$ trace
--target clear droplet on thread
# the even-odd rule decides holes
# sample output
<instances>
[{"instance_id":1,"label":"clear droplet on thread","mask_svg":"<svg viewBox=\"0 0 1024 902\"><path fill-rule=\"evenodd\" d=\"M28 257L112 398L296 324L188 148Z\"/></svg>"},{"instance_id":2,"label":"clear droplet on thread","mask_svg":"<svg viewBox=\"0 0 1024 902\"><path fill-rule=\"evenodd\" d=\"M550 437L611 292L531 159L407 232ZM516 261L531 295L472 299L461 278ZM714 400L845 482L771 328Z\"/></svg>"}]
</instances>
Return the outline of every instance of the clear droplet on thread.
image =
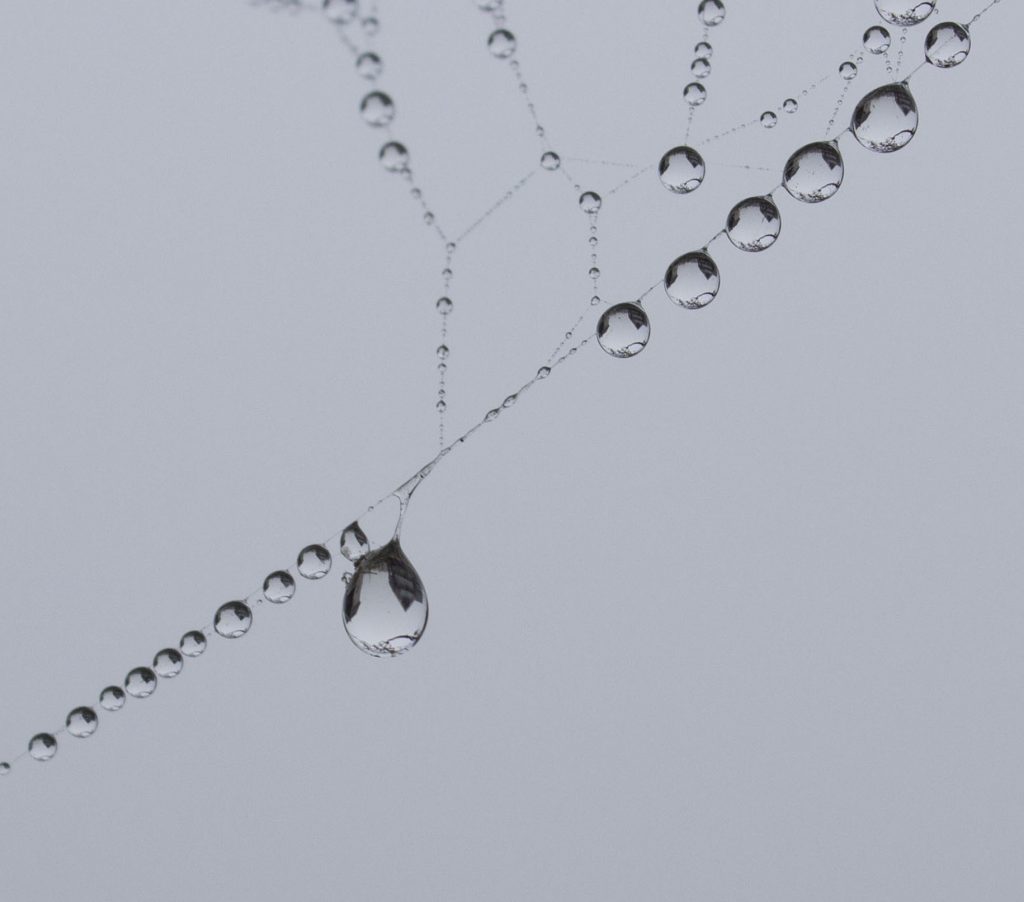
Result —
<instances>
[{"instance_id":1,"label":"clear droplet on thread","mask_svg":"<svg viewBox=\"0 0 1024 902\"><path fill-rule=\"evenodd\" d=\"M891 36L889 31L885 28L881 26L871 26L865 31L862 39L864 48L869 52L873 54L878 55L885 53L891 45Z\"/></svg>"},{"instance_id":2,"label":"clear droplet on thread","mask_svg":"<svg viewBox=\"0 0 1024 902\"><path fill-rule=\"evenodd\" d=\"M760 122L763 127L767 129L773 128L777 125L778 119L777 115L771 111L764 111L760 117Z\"/></svg>"},{"instance_id":3,"label":"clear droplet on thread","mask_svg":"<svg viewBox=\"0 0 1024 902\"><path fill-rule=\"evenodd\" d=\"M861 145L871 150L882 153L894 152L906 146L916 134L919 120L916 103L905 82L882 86L870 92L859 101L852 115L851 128L855 137Z\"/></svg>"},{"instance_id":4,"label":"clear droplet on thread","mask_svg":"<svg viewBox=\"0 0 1024 902\"><path fill-rule=\"evenodd\" d=\"M53 758L57 751L57 740L52 734L46 733L39 733L31 738L28 745L28 751L32 758L38 761L47 761Z\"/></svg>"},{"instance_id":5,"label":"clear droplet on thread","mask_svg":"<svg viewBox=\"0 0 1024 902\"><path fill-rule=\"evenodd\" d=\"M593 191L585 191L580 195L578 203L581 210L588 214L595 214L601 209L602 201L600 195Z\"/></svg>"},{"instance_id":6,"label":"clear droplet on thread","mask_svg":"<svg viewBox=\"0 0 1024 902\"><path fill-rule=\"evenodd\" d=\"M5 776L10 773L11 769L11 765L5 761L0 761L0 776Z\"/></svg>"},{"instance_id":7,"label":"clear droplet on thread","mask_svg":"<svg viewBox=\"0 0 1024 902\"><path fill-rule=\"evenodd\" d=\"M340 541L340 550L343 556L353 563L357 563L370 549L368 538L358 522L353 522L343 531Z\"/></svg>"},{"instance_id":8,"label":"clear droplet on thread","mask_svg":"<svg viewBox=\"0 0 1024 902\"><path fill-rule=\"evenodd\" d=\"M783 101L782 110L788 114L793 114L797 112L799 107L798 101L794 98L788 98Z\"/></svg>"},{"instance_id":9,"label":"clear droplet on thread","mask_svg":"<svg viewBox=\"0 0 1024 902\"><path fill-rule=\"evenodd\" d=\"M232 639L244 636L252 626L252 611L244 601L229 601L218 608L214 620L214 629L222 637Z\"/></svg>"},{"instance_id":10,"label":"clear droplet on thread","mask_svg":"<svg viewBox=\"0 0 1024 902\"><path fill-rule=\"evenodd\" d=\"M881 17L890 24L901 26L912 26L924 21L934 11L935 3L931 0L875 0L876 9Z\"/></svg>"},{"instance_id":11,"label":"clear droplet on thread","mask_svg":"<svg viewBox=\"0 0 1024 902\"><path fill-rule=\"evenodd\" d=\"M720 273L714 260L704 251L694 251L682 255L671 263L666 272L664 283L666 293L673 302L688 309L699 309L711 303L716 297L720 287Z\"/></svg>"},{"instance_id":12,"label":"clear droplet on thread","mask_svg":"<svg viewBox=\"0 0 1024 902\"><path fill-rule=\"evenodd\" d=\"M96 731L99 721L95 710L89 707L83 706L74 708L67 716L65 723L68 733L77 738L86 738L90 736Z\"/></svg>"},{"instance_id":13,"label":"clear droplet on thread","mask_svg":"<svg viewBox=\"0 0 1024 902\"><path fill-rule=\"evenodd\" d=\"M663 185L673 193L686 194L696 190L703 182L706 172L705 161L698 151L688 146L677 146L666 152L659 162L659 176Z\"/></svg>"},{"instance_id":14,"label":"clear droplet on thread","mask_svg":"<svg viewBox=\"0 0 1024 902\"><path fill-rule=\"evenodd\" d=\"M683 96L686 103L694 107L701 105L705 102L707 95L707 89L701 84L697 82L692 82L685 86L683 92Z\"/></svg>"},{"instance_id":15,"label":"clear droplet on thread","mask_svg":"<svg viewBox=\"0 0 1024 902\"><path fill-rule=\"evenodd\" d=\"M358 75L363 78L369 80L376 79L382 73L383 65L381 58L375 53L368 51L359 55L356 60L356 70Z\"/></svg>"},{"instance_id":16,"label":"clear droplet on thread","mask_svg":"<svg viewBox=\"0 0 1024 902\"><path fill-rule=\"evenodd\" d=\"M781 217L777 206L770 196L756 196L742 200L734 206L728 215L726 223L726 232L729 239L737 249L752 252L759 252L767 249L775 243L781 231Z\"/></svg>"},{"instance_id":17,"label":"clear droplet on thread","mask_svg":"<svg viewBox=\"0 0 1024 902\"><path fill-rule=\"evenodd\" d=\"M561 160L559 155L553 151L545 151L540 158L540 164L542 168L550 171L554 171L559 169L561 165Z\"/></svg>"},{"instance_id":18,"label":"clear droplet on thread","mask_svg":"<svg viewBox=\"0 0 1024 902\"><path fill-rule=\"evenodd\" d=\"M389 172L399 173L409 171L409 152L404 145L396 141L391 141L384 144L381 148L378 155L382 166Z\"/></svg>"},{"instance_id":19,"label":"clear droplet on thread","mask_svg":"<svg viewBox=\"0 0 1024 902\"><path fill-rule=\"evenodd\" d=\"M384 127L394 120L395 113L395 106L389 95L380 91L373 91L364 96L360 104L360 112L365 122L374 127Z\"/></svg>"},{"instance_id":20,"label":"clear droplet on thread","mask_svg":"<svg viewBox=\"0 0 1024 902\"><path fill-rule=\"evenodd\" d=\"M487 41L487 45L490 52L494 57L501 59L505 59L513 55L516 49L516 39L512 32L506 29L497 29L490 34Z\"/></svg>"},{"instance_id":21,"label":"clear droplet on thread","mask_svg":"<svg viewBox=\"0 0 1024 902\"><path fill-rule=\"evenodd\" d=\"M275 604L282 604L287 602L294 596L296 589L295 579L286 571L279 570L271 573L264 579L262 590L264 598L269 602Z\"/></svg>"},{"instance_id":22,"label":"clear droplet on thread","mask_svg":"<svg viewBox=\"0 0 1024 902\"><path fill-rule=\"evenodd\" d=\"M702 0L698 8L698 15L702 24L711 27L721 24L724 20L726 13L725 6L722 0Z\"/></svg>"},{"instance_id":23,"label":"clear droplet on thread","mask_svg":"<svg viewBox=\"0 0 1024 902\"><path fill-rule=\"evenodd\" d=\"M858 68L856 64L850 61L844 61L839 67L838 71L841 78L847 81L854 79L858 73Z\"/></svg>"},{"instance_id":24,"label":"clear droplet on thread","mask_svg":"<svg viewBox=\"0 0 1024 902\"><path fill-rule=\"evenodd\" d=\"M954 22L944 22L933 27L928 33L925 40L925 52L927 61L938 68L952 68L967 60L971 47L971 38L968 30L963 26Z\"/></svg>"},{"instance_id":25,"label":"clear droplet on thread","mask_svg":"<svg viewBox=\"0 0 1024 902\"><path fill-rule=\"evenodd\" d=\"M393 657L406 652L420 640L427 625L428 613L427 595L421 579L397 540L393 540L381 548L368 553L360 560L352 577L346 586L343 607L345 629L353 643L365 653L379 657Z\"/></svg>"},{"instance_id":26,"label":"clear droplet on thread","mask_svg":"<svg viewBox=\"0 0 1024 902\"><path fill-rule=\"evenodd\" d=\"M649 319L643 308L637 303L627 302L614 305L604 312L599 320L597 328L597 339L601 348L611 356L618 358L631 358L640 353L647 345L651 332Z\"/></svg>"},{"instance_id":27,"label":"clear droplet on thread","mask_svg":"<svg viewBox=\"0 0 1024 902\"><path fill-rule=\"evenodd\" d=\"M359 4L358 0L323 0L322 7L323 14L331 21L336 24L342 25L350 23L357 17L359 10Z\"/></svg>"},{"instance_id":28,"label":"clear droplet on thread","mask_svg":"<svg viewBox=\"0 0 1024 902\"><path fill-rule=\"evenodd\" d=\"M126 695L123 689L117 686L109 686L102 690L99 697L100 705L107 711L116 711L122 709L126 701Z\"/></svg>"},{"instance_id":29,"label":"clear droplet on thread","mask_svg":"<svg viewBox=\"0 0 1024 902\"><path fill-rule=\"evenodd\" d=\"M185 633L181 638L179 642L179 648L182 653L189 657L198 657L206 650L207 644L206 636L200 631L196 630L192 630Z\"/></svg>"},{"instance_id":30,"label":"clear droplet on thread","mask_svg":"<svg viewBox=\"0 0 1024 902\"><path fill-rule=\"evenodd\" d=\"M153 664L153 669L159 677L167 679L174 678L182 671L184 662L182 655L178 650L170 648L161 649L154 657Z\"/></svg>"},{"instance_id":31,"label":"clear droplet on thread","mask_svg":"<svg viewBox=\"0 0 1024 902\"><path fill-rule=\"evenodd\" d=\"M148 667L138 667L133 669L126 675L124 683L125 689L130 696L137 698L146 698L153 694L157 687L157 677L153 670Z\"/></svg>"},{"instance_id":32,"label":"clear droplet on thread","mask_svg":"<svg viewBox=\"0 0 1024 902\"><path fill-rule=\"evenodd\" d=\"M785 165L783 183L788 193L796 199L808 203L819 203L831 197L840 189L844 175L844 163L837 144L833 142L814 142L804 146L792 154Z\"/></svg>"},{"instance_id":33,"label":"clear droplet on thread","mask_svg":"<svg viewBox=\"0 0 1024 902\"><path fill-rule=\"evenodd\" d=\"M311 544L302 549L297 558L297 569L300 575L306 579L315 580L323 578L331 570L332 560L330 552L323 546L319 544Z\"/></svg>"},{"instance_id":34,"label":"clear droplet on thread","mask_svg":"<svg viewBox=\"0 0 1024 902\"><path fill-rule=\"evenodd\" d=\"M691 73L697 78L707 78L711 71L711 64L709 59L705 57L698 57L691 63Z\"/></svg>"}]
</instances>

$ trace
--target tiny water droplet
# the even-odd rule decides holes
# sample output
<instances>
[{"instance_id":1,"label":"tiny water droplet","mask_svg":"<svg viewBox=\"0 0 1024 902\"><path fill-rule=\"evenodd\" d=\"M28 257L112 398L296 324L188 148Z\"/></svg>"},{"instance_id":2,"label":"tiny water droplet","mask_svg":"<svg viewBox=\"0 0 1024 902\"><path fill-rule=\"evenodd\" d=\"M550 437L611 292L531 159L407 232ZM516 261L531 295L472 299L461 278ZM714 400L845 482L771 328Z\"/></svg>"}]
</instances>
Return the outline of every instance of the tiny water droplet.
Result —
<instances>
[{"instance_id":1,"label":"tiny water droplet","mask_svg":"<svg viewBox=\"0 0 1024 902\"><path fill-rule=\"evenodd\" d=\"M861 145L871 150L882 153L894 152L906 146L915 136L919 121L916 103L905 83L886 85L871 91L860 100L852 114L851 125L855 137Z\"/></svg>"},{"instance_id":2,"label":"tiny water droplet","mask_svg":"<svg viewBox=\"0 0 1024 902\"><path fill-rule=\"evenodd\" d=\"M320 579L327 575L331 567L332 561L331 554L324 546L317 544L311 544L302 549L297 558L297 570L302 577L312 580Z\"/></svg>"},{"instance_id":3,"label":"tiny water droplet","mask_svg":"<svg viewBox=\"0 0 1024 902\"><path fill-rule=\"evenodd\" d=\"M761 114L760 121L763 127L769 129L775 127L778 121L777 116L773 111L766 111Z\"/></svg>"},{"instance_id":4,"label":"tiny water droplet","mask_svg":"<svg viewBox=\"0 0 1024 902\"><path fill-rule=\"evenodd\" d=\"M5 776L11 771L11 767L9 763L5 761L0 761L0 776Z\"/></svg>"},{"instance_id":5,"label":"tiny water droplet","mask_svg":"<svg viewBox=\"0 0 1024 902\"><path fill-rule=\"evenodd\" d=\"M538 369L537 374L537 379L544 379L548 377L551 372L551 367L543 366Z\"/></svg>"},{"instance_id":6,"label":"tiny water droplet","mask_svg":"<svg viewBox=\"0 0 1024 902\"><path fill-rule=\"evenodd\" d=\"M443 315L450 313L453 308L453 303L450 298L445 296L438 299L436 303L436 310Z\"/></svg>"},{"instance_id":7,"label":"tiny water droplet","mask_svg":"<svg viewBox=\"0 0 1024 902\"><path fill-rule=\"evenodd\" d=\"M244 601L231 601L222 605L216 612L214 620L214 628L219 635L225 638L234 639L244 636L252 626L252 611Z\"/></svg>"},{"instance_id":8,"label":"tiny water droplet","mask_svg":"<svg viewBox=\"0 0 1024 902\"><path fill-rule=\"evenodd\" d=\"M797 99L791 98L787 98L782 105L783 110L788 114L796 113L799 107Z\"/></svg>"},{"instance_id":9,"label":"tiny water droplet","mask_svg":"<svg viewBox=\"0 0 1024 902\"><path fill-rule=\"evenodd\" d=\"M505 398L502 404L503 408L507 409L513 406L518 398L518 394L514 394ZM569 333L570 338L572 333Z\"/></svg>"},{"instance_id":10,"label":"tiny water droplet","mask_svg":"<svg viewBox=\"0 0 1024 902\"><path fill-rule=\"evenodd\" d=\"M582 211L588 214L595 214L601 209L602 201L600 195L593 191L584 191L579 198L579 206Z\"/></svg>"},{"instance_id":11,"label":"tiny water droplet","mask_svg":"<svg viewBox=\"0 0 1024 902\"><path fill-rule=\"evenodd\" d=\"M176 649L168 648L164 648L155 655L153 662L153 669L160 678L170 679L175 677L182 671L184 662L181 654Z\"/></svg>"},{"instance_id":12,"label":"tiny water droplet","mask_svg":"<svg viewBox=\"0 0 1024 902\"><path fill-rule=\"evenodd\" d=\"M925 45L925 51L928 62L939 68L951 68L960 64L968 57L971 47L971 38L967 28L955 22L944 22L933 27L926 36Z\"/></svg>"},{"instance_id":13,"label":"tiny water droplet","mask_svg":"<svg viewBox=\"0 0 1024 902\"><path fill-rule=\"evenodd\" d=\"M381 74L383 67L382 60L376 53L370 52L364 52L357 57L356 62L356 70L358 75L367 80L372 80L376 78Z\"/></svg>"},{"instance_id":14,"label":"tiny water droplet","mask_svg":"<svg viewBox=\"0 0 1024 902\"><path fill-rule=\"evenodd\" d=\"M372 16L364 19L361 24L364 32L367 36L372 37L376 35L379 31L380 24L378 19Z\"/></svg>"},{"instance_id":15,"label":"tiny water droplet","mask_svg":"<svg viewBox=\"0 0 1024 902\"><path fill-rule=\"evenodd\" d=\"M436 409L440 412L446 411L447 405L445 400L441 399L436 402Z\"/></svg>"},{"instance_id":16,"label":"tiny water droplet","mask_svg":"<svg viewBox=\"0 0 1024 902\"><path fill-rule=\"evenodd\" d=\"M295 580L289 572L279 570L271 573L264 579L262 590L264 598L269 602L276 604L282 604L287 602L294 596L296 588Z\"/></svg>"},{"instance_id":17,"label":"tiny water droplet","mask_svg":"<svg viewBox=\"0 0 1024 902\"><path fill-rule=\"evenodd\" d=\"M673 302L689 309L700 309L715 299L720 287L720 273L714 260L704 251L694 251L682 255L671 263L666 272L664 283L666 293Z\"/></svg>"},{"instance_id":18,"label":"tiny water droplet","mask_svg":"<svg viewBox=\"0 0 1024 902\"><path fill-rule=\"evenodd\" d=\"M360 112L365 122L374 127L383 127L393 121L395 114L395 106L390 96L380 91L373 91L363 97L360 106Z\"/></svg>"},{"instance_id":19,"label":"tiny water droplet","mask_svg":"<svg viewBox=\"0 0 1024 902\"><path fill-rule=\"evenodd\" d=\"M95 732L98 726L98 717L94 709L85 706L75 708L67 715L65 723L68 733L77 738L87 738Z\"/></svg>"},{"instance_id":20,"label":"tiny water droplet","mask_svg":"<svg viewBox=\"0 0 1024 902\"><path fill-rule=\"evenodd\" d=\"M368 537L358 522L353 522L343 531L340 542L340 551L345 558L354 563L358 562L370 549Z\"/></svg>"},{"instance_id":21,"label":"tiny water droplet","mask_svg":"<svg viewBox=\"0 0 1024 902\"><path fill-rule=\"evenodd\" d=\"M885 53L891 45L891 36L888 30L881 26L871 26L864 32L863 39L863 45L866 50L872 54L879 55Z\"/></svg>"},{"instance_id":22,"label":"tiny water droplet","mask_svg":"<svg viewBox=\"0 0 1024 902\"><path fill-rule=\"evenodd\" d=\"M179 648L183 654L189 657L198 657L206 650L207 642L206 638L203 633L197 630L192 630L183 635L179 643Z\"/></svg>"},{"instance_id":23,"label":"tiny water droplet","mask_svg":"<svg viewBox=\"0 0 1024 902\"><path fill-rule=\"evenodd\" d=\"M605 352L614 357L621 358L630 358L640 353L647 345L650 335L650 324L647 314L640 305L630 302L614 305L603 313L598 323L597 332L598 343Z\"/></svg>"},{"instance_id":24,"label":"tiny water droplet","mask_svg":"<svg viewBox=\"0 0 1024 902\"><path fill-rule=\"evenodd\" d=\"M934 11L935 3L931 0L875 0L876 9L881 17L890 24L902 26L910 26L918 24L923 21Z\"/></svg>"},{"instance_id":25,"label":"tiny water droplet","mask_svg":"<svg viewBox=\"0 0 1024 902\"><path fill-rule=\"evenodd\" d=\"M733 207L727 217L726 230L729 239L737 249L753 252L760 252L772 246L779 236L781 229L781 218L778 208L769 196L756 196L742 200Z\"/></svg>"},{"instance_id":26,"label":"tiny water droplet","mask_svg":"<svg viewBox=\"0 0 1024 902\"><path fill-rule=\"evenodd\" d=\"M358 0L323 0L322 7L322 12L328 19L336 24L347 24L354 20L358 14L359 8L359 4Z\"/></svg>"},{"instance_id":27,"label":"tiny water droplet","mask_svg":"<svg viewBox=\"0 0 1024 902\"><path fill-rule=\"evenodd\" d=\"M512 32L506 29L497 29L490 34L487 41L487 45L489 50L494 57L501 59L505 59L511 56L515 52L516 46L516 40Z\"/></svg>"},{"instance_id":28,"label":"tiny water droplet","mask_svg":"<svg viewBox=\"0 0 1024 902\"><path fill-rule=\"evenodd\" d=\"M701 57L709 59L713 56L713 49L711 44L705 41L703 41L696 44L694 48L694 55L697 57Z\"/></svg>"},{"instance_id":29,"label":"tiny water droplet","mask_svg":"<svg viewBox=\"0 0 1024 902\"><path fill-rule=\"evenodd\" d=\"M126 694L119 686L109 686L101 691L99 698L101 706L108 711L116 711L122 709L126 701Z\"/></svg>"},{"instance_id":30,"label":"tiny water droplet","mask_svg":"<svg viewBox=\"0 0 1024 902\"><path fill-rule=\"evenodd\" d=\"M698 151L689 146L677 146L667 151L660 160L658 169L661 182L669 190L675 193L684 194L692 192L702 184L706 171L705 161Z\"/></svg>"},{"instance_id":31,"label":"tiny water droplet","mask_svg":"<svg viewBox=\"0 0 1024 902\"><path fill-rule=\"evenodd\" d=\"M858 68L856 64L850 61L844 61L839 67L838 72L842 79L849 81L856 77L858 73Z\"/></svg>"},{"instance_id":32,"label":"tiny water droplet","mask_svg":"<svg viewBox=\"0 0 1024 902\"><path fill-rule=\"evenodd\" d=\"M368 654L380 657L396 656L409 650L419 641L427 625L428 613L427 595L420 577L395 538L383 547L366 555L359 563L345 591L343 607L345 629L355 645Z\"/></svg>"},{"instance_id":33,"label":"tiny water droplet","mask_svg":"<svg viewBox=\"0 0 1024 902\"><path fill-rule=\"evenodd\" d=\"M711 68L711 64L709 59L705 57L697 57L691 65L691 73L698 78L705 78L710 74Z\"/></svg>"},{"instance_id":34,"label":"tiny water droplet","mask_svg":"<svg viewBox=\"0 0 1024 902\"><path fill-rule=\"evenodd\" d=\"M709 26L715 26L719 24L724 20L726 12L724 4L721 0L702 0L698 8L698 16L703 24Z\"/></svg>"},{"instance_id":35,"label":"tiny water droplet","mask_svg":"<svg viewBox=\"0 0 1024 902\"><path fill-rule=\"evenodd\" d=\"M705 102L707 95L707 90L703 85L697 82L693 82L685 86L683 93L684 100L691 106L699 106Z\"/></svg>"},{"instance_id":36,"label":"tiny water droplet","mask_svg":"<svg viewBox=\"0 0 1024 902\"><path fill-rule=\"evenodd\" d=\"M497 418L500 414L500 409L490 409L486 414L484 418L484 422L491 422Z\"/></svg>"},{"instance_id":37,"label":"tiny water droplet","mask_svg":"<svg viewBox=\"0 0 1024 902\"><path fill-rule=\"evenodd\" d=\"M137 698L146 698L153 694L157 687L157 677L153 670L148 667L138 667L133 669L126 675L124 683L125 689L130 696Z\"/></svg>"},{"instance_id":38,"label":"tiny water droplet","mask_svg":"<svg viewBox=\"0 0 1024 902\"><path fill-rule=\"evenodd\" d=\"M57 740L52 734L46 733L39 733L31 738L28 745L28 750L32 758L38 761L47 761L53 758L57 751Z\"/></svg>"},{"instance_id":39,"label":"tiny water droplet","mask_svg":"<svg viewBox=\"0 0 1024 902\"><path fill-rule=\"evenodd\" d=\"M804 146L792 154L785 165L783 183L789 194L796 199L808 203L819 203L831 197L840 189L844 175L844 164L838 146L831 142L814 142Z\"/></svg>"},{"instance_id":40,"label":"tiny water droplet","mask_svg":"<svg viewBox=\"0 0 1024 902\"><path fill-rule=\"evenodd\" d=\"M384 144L381 148L378 155L382 165L387 171L396 173L407 172L409 167L409 153L404 145L396 141L392 141Z\"/></svg>"},{"instance_id":41,"label":"tiny water droplet","mask_svg":"<svg viewBox=\"0 0 1024 902\"><path fill-rule=\"evenodd\" d=\"M594 280L599 279L601 272L598 266L593 266L588 270L588 274L591 279Z\"/></svg>"},{"instance_id":42,"label":"tiny water droplet","mask_svg":"<svg viewBox=\"0 0 1024 902\"><path fill-rule=\"evenodd\" d=\"M447 345L443 344L438 346L436 353L437 357L442 360L447 360L450 354L450 351Z\"/></svg>"}]
</instances>

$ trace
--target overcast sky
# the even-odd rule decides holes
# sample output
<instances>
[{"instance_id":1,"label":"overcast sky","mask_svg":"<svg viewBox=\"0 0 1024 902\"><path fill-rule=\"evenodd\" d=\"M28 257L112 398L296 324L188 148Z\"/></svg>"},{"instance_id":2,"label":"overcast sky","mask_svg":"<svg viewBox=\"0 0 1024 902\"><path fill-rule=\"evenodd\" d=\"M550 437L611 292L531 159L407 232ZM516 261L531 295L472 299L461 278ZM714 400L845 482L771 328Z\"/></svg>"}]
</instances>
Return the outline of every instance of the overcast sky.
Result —
<instances>
[{"instance_id":1,"label":"overcast sky","mask_svg":"<svg viewBox=\"0 0 1024 902\"><path fill-rule=\"evenodd\" d=\"M1024 329L1017 159L1020 4L1003 1L975 26L973 54L960 69L914 76L922 126L907 149L882 157L843 139L847 178L836 197L812 208L780 195L781 239L761 255L714 243L723 289L708 309L689 312L651 294L652 341L637 359L616 361L590 345L439 467L413 499L402 541L430 593L430 624L421 645L400 660L371 660L348 642L341 619L341 564L282 607L261 608L244 640L220 640L147 701L132 700L85 741L63 735L51 763L22 759L0 783L1 895L16 900L690 899L708 902L1018 901L1024 891L1021 709ZM235 0L37 0L5 8L0 41L0 556L6 588L0 646L0 761L155 654L356 516L436 453L437 300L445 256L403 183L375 160L382 137L358 117L366 83L319 14L282 15ZM729 1L691 138L697 143L799 96L800 112L705 145L708 179L693 196L671 196L651 173L610 195L629 167L574 162L571 174L606 197L600 217L601 295L629 301L720 228L733 202L773 187L791 150L822 135L842 86L835 72L876 18L871 0ZM507 2L523 72L552 145L565 157L647 166L684 137L697 0ZM437 223L457 235L534 168L541 148L508 67L487 54L488 20L467 0L380 0L382 83L397 105L393 134L407 145ZM565 178L542 170L459 246L452 265L448 426L463 430L534 373L589 301L587 223ZM886 77L881 59L866 59L839 116ZM944 0L936 17L966 20L983 4ZM909 31L906 70L921 60L925 24Z\"/></svg>"}]
</instances>

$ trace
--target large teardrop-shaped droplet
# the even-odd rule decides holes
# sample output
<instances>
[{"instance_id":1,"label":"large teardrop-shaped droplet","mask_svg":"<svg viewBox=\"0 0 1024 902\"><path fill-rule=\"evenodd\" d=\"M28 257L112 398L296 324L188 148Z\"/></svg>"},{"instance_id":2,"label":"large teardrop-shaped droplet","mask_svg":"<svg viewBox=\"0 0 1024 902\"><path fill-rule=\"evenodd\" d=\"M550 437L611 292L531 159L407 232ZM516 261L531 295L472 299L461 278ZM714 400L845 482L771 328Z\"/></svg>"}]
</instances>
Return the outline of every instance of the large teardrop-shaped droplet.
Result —
<instances>
[{"instance_id":1,"label":"large teardrop-shaped droplet","mask_svg":"<svg viewBox=\"0 0 1024 902\"><path fill-rule=\"evenodd\" d=\"M861 145L871 150L882 153L891 153L907 145L915 135L919 119L916 103L905 82L881 86L863 97L854 110L851 121L853 134Z\"/></svg>"},{"instance_id":2,"label":"large teardrop-shaped droplet","mask_svg":"<svg viewBox=\"0 0 1024 902\"><path fill-rule=\"evenodd\" d=\"M346 588L343 605L344 623L349 637L360 650L377 657L397 656L409 650L419 641L426 627L428 615L427 594L418 573L403 551L397 538L377 550L366 553L360 560Z\"/></svg>"}]
</instances>

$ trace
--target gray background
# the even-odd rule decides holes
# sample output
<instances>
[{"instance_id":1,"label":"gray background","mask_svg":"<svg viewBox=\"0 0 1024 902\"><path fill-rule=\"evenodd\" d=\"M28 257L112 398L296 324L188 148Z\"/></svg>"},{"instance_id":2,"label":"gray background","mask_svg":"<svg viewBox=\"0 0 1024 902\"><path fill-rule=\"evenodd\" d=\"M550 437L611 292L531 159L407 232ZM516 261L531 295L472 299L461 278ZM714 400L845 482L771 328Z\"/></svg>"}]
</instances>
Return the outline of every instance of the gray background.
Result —
<instances>
[{"instance_id":1,"label":"gray background","mask_svg":"<svg viewBox=\"0 0 1024 902\"><path fill-rule=\"evenodd\" d=\"M0 785L0 894L12 900L369 899L1019 900L1024 892L1021 698L1024 320L1020 299L1019 4L1003 2L976 27L974 54L961 69L915 77L922 129L907 150L882 158L845 141L846 185L818 209L782 199L783 237L761 256L715 244L725 283L718 301L695 314L652 295L653 340L644 355L623 363L589 348L437 470L415 497L403 539L431 594L431 626L417 651L397 661L370 660L351 647L340 622L338 570L282 608L261 611L244 641L220 641L147 702L132 701L86 741L64 737L52 763L23 760ZM8 757L158 649L358 514L433 454L439 249L400 184L375 162L379 137L360 122L352 61L317 15L280 16L230 0L7 3L0 39L0 385L0 544L5 602L0 647L0 757ZM509 2L524 71L554 144L564 155L650 163L681 137L681 90L699 29L690 2ZM404 139L441 222L457 233L535 164L539 148L508 71L484 51L488 22L465 0L382 3L380 46ZM535 371L589 297L584 222L563 179L543 171L458 251L452 295L451 425L467 425ZM628 300L718 228L732 201L776 184L776 175L717 164L780 167L791 149L821 134L840 85L833 77L771 133L754 127L708 149L709 180L693 197L672 197L650 177L607 199L602 215L603 294ZM730 2L694 139L749 119L834 70L875 17L869 1ZM576 165L586 186L608 191L619 170ZM885 77L869 60L844 108ZM981 4L948 1L941 16L965 19ZM925 27L907 45L916 64Z\"/></svg>"}]
</instances>

